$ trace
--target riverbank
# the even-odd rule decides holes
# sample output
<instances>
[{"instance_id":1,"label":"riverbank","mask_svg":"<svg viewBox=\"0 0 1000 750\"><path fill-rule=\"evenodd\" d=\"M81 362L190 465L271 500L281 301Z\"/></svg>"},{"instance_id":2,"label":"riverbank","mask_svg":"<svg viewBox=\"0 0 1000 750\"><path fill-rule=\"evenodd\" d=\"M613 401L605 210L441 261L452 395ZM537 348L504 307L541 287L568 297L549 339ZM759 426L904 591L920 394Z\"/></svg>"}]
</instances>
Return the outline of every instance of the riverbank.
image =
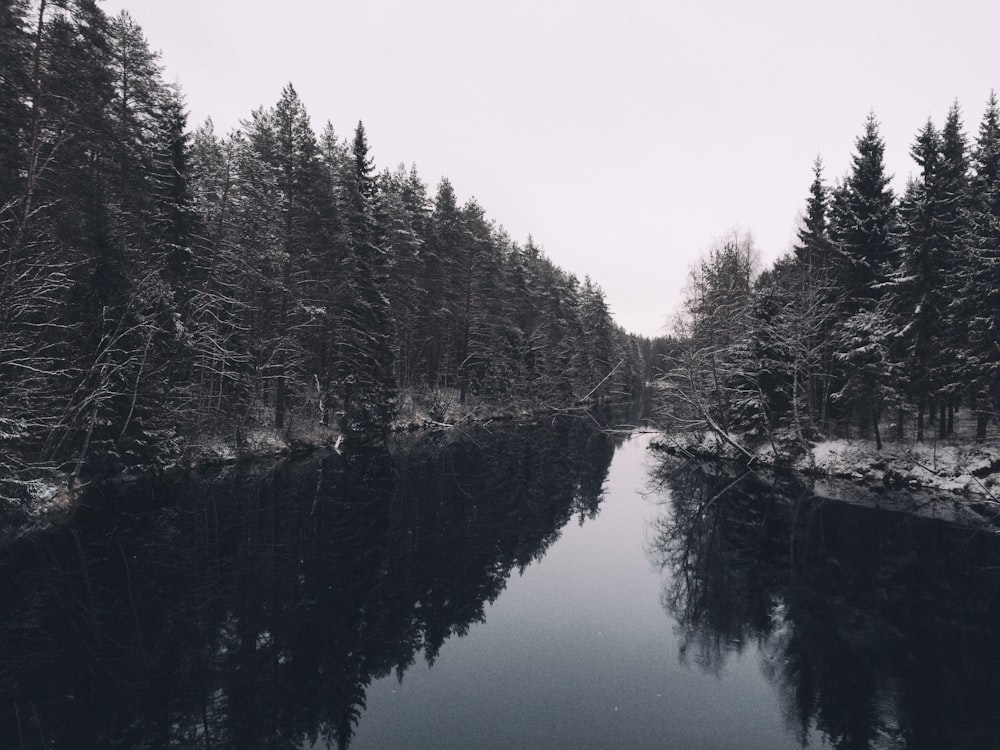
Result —
<instances>
[{"instance_id":1,"label":"riverbank","mask_svg":"<svg viewBox=\"0 0 1000 750\"><path fill-rule=\"evenodd\" d=\"M865 483L897 488L907 487L932 489L967 496L983 495L997 500L1000 486L1000 444L956 440L918 443L886 443L879 452L871 440L827 440L814 445L810 454L795 467L825 475L851 479Z\"/></svg>"},{"instance_id":2,"label":"riverbank","mask_svg":"<svg viewBox=\"0 0 1000 750\"><path fill-rule=\"evenodd\" d=\"M53 522L72 513L78 498L89 487L104 484L126 483L152 477L182 476L196 472L218 470L231 466L260 463L269 467L280 461L319 452L348 450L353 441L338 428L301 419L291 419L284 430L259 425L236 432L200 435L176 440L150 463L124 465L113 471L84 470L81 480L74 481L70 473L50 467L39 467L30 478L0 478L0 527L21 527ZM561 414L585 416L591 407L608 406L603 401L585 405L553 405L546 403L513 402L497 403L477 397L461 400L458 389L438 389L417 394L405 392L400 395L397 415L389 427L389 435L418 434L495 424L524 424Z\"/></svg>"},{"instance_id":3,"label":"riverbank","mask_svg":"<svg viewBox=\"0 0 1000 750\"><path fill-rule=\"evenodd\" d=\"M943 440L884 442L881 450L869 439L832 439L811 443L804 452L799 444L793 458L770 443L752 444L733 436L724 437L709 433L682 435L665 433L656 443L657 449L677 456L711 460L724 460L755 470L791 471L800 476L811 492L821 498L920 514L966 525L987 525L1000 528L1000 439L978 442L962 434Z\"/></svg>"}]
</instances>

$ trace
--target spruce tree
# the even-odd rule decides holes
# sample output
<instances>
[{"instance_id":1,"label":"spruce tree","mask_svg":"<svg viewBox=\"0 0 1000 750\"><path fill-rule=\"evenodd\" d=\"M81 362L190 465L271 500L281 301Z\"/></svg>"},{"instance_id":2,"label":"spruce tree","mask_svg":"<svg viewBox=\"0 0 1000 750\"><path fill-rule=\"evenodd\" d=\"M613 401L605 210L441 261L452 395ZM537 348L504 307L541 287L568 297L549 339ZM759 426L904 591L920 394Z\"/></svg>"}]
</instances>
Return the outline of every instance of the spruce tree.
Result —
<instances>
[{"instance_id":1,"label":"spruce tree","mask_svg":"<svg viewBox=\"0 0 1000 750\"><path fill-rule=\"evenodd\" d=\"M866 121L864 134L857 139L850 173L835 197L830 231L837 253L837 282L843 292L847 313L869 308L880 296L879 285L885 276L886 267L892 257L897 216L894 196L884 166L884 146L874 114L870 114Z\"/></svg>"},{"instance_id":2,"label":"spruce tree","mask_svg":"<svg viewBox=\"0 0 1000 750\"><path fill-rule=\"evenodd\" d=\"M315 282L308 271L315 270L314 256L319 252L324 240L317 190L321 180L318 146L306 111L293 87L289 83L273 109L256 111L246 126L247 137L242 157L241 200L243 243L251 252L258 278L249 303L258 311L254 318L254 335L258 365L266 398L273 409L275 427L284 428L289 407L304 400L306 392L312 390L306 360L305 339L312 328L325 324L316 318L320 311L311 303Z\"/></svg>"},{"instance_id":3,"label":"spruce tree","mask_svg":"<svg viewBox=\"0 0 1000 750\"><path fill-rule=\"evenodd\" d=\"M587 361L577 385L577 396L581 398L598 398L610 396L615 393L614 382L611 377L621 358L621 353L617 345L613 322L602 289L591 281L590 277L585 277L579 296L576 313L581 329L581 335L578 344L586 356Z\"/></svg>"},{"instance_id":4,"label":"spruce tree","mask_svg":"<svg viewBox=\"0 0 1000 750\"><path fill-rule=\"evenodd\" d=\"M394 413L395 382L393 376L393 320L388 301L383 293L387 278L388 262L376 220L377 190L374 169L363 124L359 122L351 144L346 194L346 223L351 241L342 309L343 323L337 364L344 412L344 428L353 432L359 431L376 437L386 429Z\"/></svg>"},{"instance_id":5,"label":"spruce tree","mask_svg":"<svg viewBox=\"0 0 1000 750\"><path fill-rule=\"evenodd\" d=\"M428 351L427 364L427 385L452 387L456 384L460 327L455 313L460 307L462 298L459 280L459 260L462 244L462 224L454 188L446 177L438 185L430 220L430 236L424 256L425 322Z\"/></svg>"},{"instance_id":6,"label":"spruce tree","mask_svg":"<svg viewBox=\"0 0 1000 750\"><path fill-rule=\"evenodd\" d=\"M805 277L810 285L824 285L828 283L832 260L832 248L829 235L829 225L828 216L830 199L829 190L823 181L821 160L818 156L813 165L813 180L810 186L803 224L797 232L797 241L793 249L797 260L804 269Z\"/></svg>"},{"instance_id":7,"label":"spruce tree","mask_svg":"<svg viewBox=\"0 0 1000 750\"><path fill-rule=\"evenodd\" d=\"M461 208L460 215L462 235L461 252L456 269L458 273L457 339L458 347L456 356L460 401L464 403L469 386L478 391L498 386L492 379L492 362L495 344L499 337L497 315L500 308L501 276L499 252L494 242L493 227L486 219L484 209L472 198Z\"/></svg>"},{"instance_id":8,"label":"spruce tree","mask_svg":"<svg viewBox=\"0 0 1000 750\"><path fill-rule=\"evenodd\" d=\"M850 173L834 191L831 207L830 235L834 245L836 262L834 276L839 293L837 300L838 325L833 337L836 343L833 378L838 397L831 402L842 408L842 416L857 415L863 430L874 424L876 428L886 401L881 395L882 385L890 381L888 371L874 372L880 367L889 367L888 343L886 339L885 311L879 307L884 291L884 282L892 262L898 221L894 195L884 168L884 146L874 114L869 114L865 124L865 132L857 140ZM884 351L877 356L871 356L875 345ZM858 367L863 367L865 374L859 381Z\"/></svg>"},{"instance_id":9,"label":"spruce tree","mask_svg":"<svg viewBox=\"0 0 1000 750\"><path fill-rule=\"evenodd\" d=\"M942 407L947 406L948 420L940 425L941 436L952 430L953 416L964 386L961 381L960 364L968 347L968 324L969 312L963 292L971 261L969 254L971 197L970 192L970 167L968 145L961 119L961 111L957 100L949 110L942 132L940 180L941 184L940 228L944 249L942 260L942 347L939 353L938 377L942 388Z\"/></svg>"},{"instance_id":10,"label":"spruce tree","mask_svg":"<svg viewBox=\"0 0 1000 750\"><path fill-rule=\"evenodd\" d=\"M359 121L355 131L349 154L350 168L346 174L347 222L355 247L369 245L376 241L375 232L375 205L377 190L374 162L369 153L369 146L363 123Z\"/></svg>"},{"instance_id":11,"label":"spruce tree","mask_svg":"<svg viewBox=\"0 0 1000 750\"><path fill-rule=\"evenodd\" d=\"M150 50L140 27L125 10L109 23L110 67L113 77L113 99L109 104L108 116L114 130L114 152L115 174L111 219L116 232L124 243L133 246L151 245L154 220L153 195L153 161L157 145L154 141L167 95L162 83L158 56Z\"/></svg>"},{"instance_id":12,"label":"spruce tree","mask_svg":"<svg viewBox=\"0 0 1000 750\"><path fill-rule=\"evenodd\" d=\"M881 308L857 313L847 320L840 335L844 338L844 345L835 355L843 366L845 375L838 391L833 394L832 399L857 415L862 435L872 430L878 450L882 449L881 422L884 414L891 408L897 408L903 403L903 396L899 390L900 374L890 350L893 325Z\"/></svg>"},{"instance_id":13,"label":"spruce tree","mask_svg":"<svg viewBox=\"0 0 1000 750\"><path fill-rule=\"evenodd\" d=\"M166 88L160 106L160 113L153 139L152 173L154 209L154 225L156 241L165 255L164 270L179 296L178 303L182 306L190 295L192 253L191 248L196 220L189 189L189 160L190 137L187 131L187 117L180 91Z\"/></svg>"},{"instance_id":14,"label":"spruce tree","mask_svg":"<svg viewBox=\"0 0 1000 750\"><path fill-rule=\"evenodd\" d=\"M991 92L973 151L970 199L970 246L965 273L963 296L968 314L968 354L963 371L965 380L971 384L977 416L977 438L986 439L989 422L994 418L1000 396L1000 110L995 92Z\"/></svg>"},{"instance_id":15,"label":"spruce tree","mask_svg":"<svg viewBox=\"0 0 1000 750\"><path fill-rule=\"evenodd\" d=\"M895 326L899 332L895 338L896 358L906 363L909 393L918 408L917 439L923 439L923 415L932 398L942 398L949 379L942 369L946 363L940 355L945 344L947 301L944 289L951 237L947 220L953 199L948 193L943 163L942 137L929 120L916 138L910 153L920 168L919 177L910 183L902 204L903 229L896 267L890 279L887 297Z\"/></svg>"},{"instance_id":16,"label":"spruce tree","mask_svg":"<svg viewBox=\"0 0 1000 750\"><path fill-rule=\"evenodd\" d=\"M960 105L956 101L949 110L941 135L941 173L942 191L947 202L944 212L945 229L952 247L957 250L964 244L965 226L969 200L970 165L967 140L962 123Z\"/></svg>"},{"instance_id":17,"label":"spruce tree","mask_svg":"<svg viewBox=\"0 0 1000 750\"><path fill-rule=\"evenodd\" d=\"M818 156L813 165L814 178L810 187L803 224L798 233L798 241L793 247L795 263L783 269L776 263L770 290L778 306L766 327L765 338L775 339L786 360L779 368L790 372L788 387L798 435L803 439L825 421L827 404L835 368L834 359L836 337L829 334L836 328L836 310L841 291L835 282L838 259L831 236L831 217L836 199L842 208L847 194L842 189L831 191L823 181L821 160Z\"/></svg>"},{"instance_id":18,"label":"spruce tree","mask_svg":"<svg viewBox=\"0 0 1000 750\"><path fill-rule=\"evenodd\" d=\"M395 319L395 333L393 346L396 382L401 387L415 386L423 375L424 350L421 339L421 312L424 301L423 278L421 266L429 208L424 185L413 170L409 172L401 165L395 172L385 172L380 178L378 212L377 221L388 258L388 277L385 292Z\"/></svg>"}]
</instances>

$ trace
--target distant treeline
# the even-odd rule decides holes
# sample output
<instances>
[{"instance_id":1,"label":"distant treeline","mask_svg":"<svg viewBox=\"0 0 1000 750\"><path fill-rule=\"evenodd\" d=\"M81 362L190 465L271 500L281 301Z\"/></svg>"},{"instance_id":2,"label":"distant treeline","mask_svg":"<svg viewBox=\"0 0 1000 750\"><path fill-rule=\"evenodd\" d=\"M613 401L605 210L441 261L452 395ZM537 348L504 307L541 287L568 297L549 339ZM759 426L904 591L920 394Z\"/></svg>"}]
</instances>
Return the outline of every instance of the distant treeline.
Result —
<instances>
[{"instance_id":1,"label":"distant treeline","mask_svg":"<svg viewBox=\"0 0 1000 750\"><path fill-rule=\"evenodd\" d=\"M328 424L377 435L392 421L401 399L431 408L444 391L456 400L491 399L494 404L565 406L584 398L629 397L639 388L650 343L630 336L613 323L601 288L555 267L530 238L520 245L489 219L475 199L459 205L450 182L443 179L432 197L414 168L376 172L362 123L348 139L337 137L329 123L318 136L291 84L273 107L256 109L234 133L218 136L209 121L189 133L181 91L165 82L139 26L125 13L109 19L92 0L0 0L0 474L15 475L41 463L78 473L96 461L123 466L177 451L204 435L239 436L261 426L287 431L292 424Z\"/></svg>"},{"instance_id":2,"label":"distant treeline","mask_svg":"<svg viewBox=\"0 0 1000 750\"><path fill-rule=\"evenodd\" d=\"M930 119L918 132L910 151L919 169L900 197L895 196L884 168L884 146L875 116L870 115L859 138L848 175L831 187L825 184L819 159L794 251L757 275L751 238L735 234L718 243L692 272L678 336L664 379L665 412L676 424L755 434L766 440L799 443L825 434L870 435L880 444L885 431L898 438L946 437L953 432L956 409L967 408L975 415L975 437L985 440L1000 398L1000 116L995 95L991 95L975 141L969 145L956 102L940 130Z\"/></svg>"}]
</instances>

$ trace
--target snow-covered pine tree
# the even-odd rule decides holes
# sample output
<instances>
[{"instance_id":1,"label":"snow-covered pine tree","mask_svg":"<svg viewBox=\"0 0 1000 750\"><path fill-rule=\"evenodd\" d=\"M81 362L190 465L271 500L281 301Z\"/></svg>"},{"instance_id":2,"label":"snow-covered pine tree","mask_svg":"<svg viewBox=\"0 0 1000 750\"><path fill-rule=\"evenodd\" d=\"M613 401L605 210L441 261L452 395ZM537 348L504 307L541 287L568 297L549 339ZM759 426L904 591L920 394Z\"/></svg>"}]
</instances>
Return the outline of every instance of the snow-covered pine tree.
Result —
<instances>
[{"instance_id":1,"label":"snow-covered pine tree","mask_svg":"<svg viewBox=\"0 0 1000 750\"><path fill-rule=\"evenodd\" d=\"M344 427L352 431L362 431L375 438L387 428L394 411L395 384L393 376L393 320L388 301L383 292L387 285L388 262L376 221L377 184L364 126L359 121L350 150L350 168L345 175L345 224L350 233L351 243L341 307L337 310L342 319L336 364L344 413Z\"/></svg>"},{"instance_id":2,"label":"snow-covered pine tree","mask_svg":"<svg viewBox=\"0 0 1000 750\"><path fill-rule=\"evenodd\" d=\"M833 191L830 216L830 234L834 247L835 266L834 281L837 288L837 329L834 334L838 349L834 353L833 389L842 395L830 404L843 410L838 415L845 418L854 414L866 425L870 424L875 408L872 402L873 388L849 387L856 378L852 363L864 361L870 371L883 359L869 360L868 353L874 328L882 332L882 326L869 326L871 314L851 322L852 317L862 312L874 314L885 291L884 283L893 255L898 220L896 202L884 164L884 145L874 113L866 118L864 133L856 139L851 169L846 178ZM884 382L888 373L877 375L869 371L866 380ZM865 347L862 351L854 351L854 345Z\"/></svg>"},{"instance_id":3,"label":"snow-covered pine tree","mask_svg":"<svg viewBox=\"0 0 1000 750\"><path fill-rule=\"evenodd\" d=\"M830 234L835 246L837 258L837 282L842 292L845 311L849 314L868 308L880 298L886 267L892 257L897 217L895 199L884 165L884 146L874 114L870 114L865 123L865 133L857 139L850 173L835 194L831 213Z\"/></svg>"},{"instance_id":4,"label":"snow-covered pine tree","mask_svg":"<svg viewBox=\"0 0 1000 750\"><path fill-rule=\"evenodd\" d=\"M944 323L949 301L944 292L950 249L950 233L946 220L953 197L948 194L944 177L941 135L929 119L916 138L910 152L920 169L919 176L910 182L901 205L902 229L895 267L889 277L885 299L895 333L890 348L897 359L905 363L907 382L903 385L917 408L917 440L923 440L923 420L928 406L945 397L946 379L941 369L947 364L941 357L946 331Z\"/></svg>"},{"instance_id":5,"label":"snow-covered pine tree","mask_svg":"<svg viewBox=\"0 0 1000 750\"><path fill-rule=\"evenodd\" d=\"M833 261L832 254L833 250L829 232L829 224L830 192L823 180L822 161L818 156L813 165L813 180L810 186L803 222L797 233L797 241L793 248L797 260L805 271L804 278L810 286L824 286L829 284Z\"/></svg>"},{"instance_id":6,"label":"snow-covered pine tree","mask_svg":"<svg viewBox=\"0 0 1000 750\"><path fill-rule=\"evenodd\" d=\"M941 384L941 398L939 408L944 423L944 408L947 407L947 423L939 425L942 436L953 431L954 414L966 386L960 374L960 363L964 360L968 345L968 312L963 295L965 280L970 268L970 167L968 141L962 123L960 106L956 100L949 109L942 132L940 180L941 204L940 232L944 241L942 294L944 309L942 347L938 357L937 376Z\"/></svg>"},{"instance_id":7,"label":"snow-covered pine tree","mask_svg":"<svg viewBox=\"0 0 1000 750\"><path fill-rule=\"evenodd\" d=\"M968 316L968 356L963 360L962 377L970 386L973 393L977 418L977 439L986 439L989 422L995 417L1000 393L1000 113L996 94L991 92L973 151L969 214L970 233L968 259L963 271L963 297Z\"/></svg>"}]
</instances>

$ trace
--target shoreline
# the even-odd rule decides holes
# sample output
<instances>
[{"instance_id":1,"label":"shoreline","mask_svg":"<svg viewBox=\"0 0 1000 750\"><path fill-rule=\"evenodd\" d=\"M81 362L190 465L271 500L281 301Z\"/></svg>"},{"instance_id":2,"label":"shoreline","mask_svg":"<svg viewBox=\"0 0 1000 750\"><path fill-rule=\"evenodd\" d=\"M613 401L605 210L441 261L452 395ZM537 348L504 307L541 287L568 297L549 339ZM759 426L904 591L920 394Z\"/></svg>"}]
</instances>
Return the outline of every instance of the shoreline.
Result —
<instances>
[{"instance_id":1,"label":"shoreline","mask_svg":"<svg viewBox=\"0 0 1000 750\"><path fill-rule=\"evenodd\" d=\"M353 440L338 429L320 424L283 431L259 426L237 439L215 435L185 446L181 454L159 465L141 464L126 466L117 471L103 474L96 473L75 484L70 472L40 471L37 477L16 481L26 495L21 498L0 498L5 505L0 520L0 539L10 534L18 535L48 524L57 524L71 517L81 497L91 488L153 479L190 476L202 471L223 471L227 468L266 463L270 465L323 452L341 453L352 445ZM615 407L609 403L574 404L558 407L548 404L496 406L480 401L467 404L450 403L442 413L432 414L425 409L411 407L393 420L386 434L386 438L425 434L474 426L529 424L546 417L579 415L594 408Z\"/></svg>"},{"instance_id":2,"label":"shoreline","mask_svg":"<svg viewBox=\"0 0 1000 750\"><path fill-rule=\"evenodd\" d=\"M863 439L835 439L811 443L808 451L792 460L774 453L770 445L753 448L741 444L742 453L720 437L712 435L692 436L663 432L652 444L654 450L682 458L710 461L724 461L754 471L795 474L813 495L822 499L923 516L1000 533L1000 443L980 443L958 439L920 443L884 443L881 451L876 450L874 441Z\"/></svg>"}]
</instances>

